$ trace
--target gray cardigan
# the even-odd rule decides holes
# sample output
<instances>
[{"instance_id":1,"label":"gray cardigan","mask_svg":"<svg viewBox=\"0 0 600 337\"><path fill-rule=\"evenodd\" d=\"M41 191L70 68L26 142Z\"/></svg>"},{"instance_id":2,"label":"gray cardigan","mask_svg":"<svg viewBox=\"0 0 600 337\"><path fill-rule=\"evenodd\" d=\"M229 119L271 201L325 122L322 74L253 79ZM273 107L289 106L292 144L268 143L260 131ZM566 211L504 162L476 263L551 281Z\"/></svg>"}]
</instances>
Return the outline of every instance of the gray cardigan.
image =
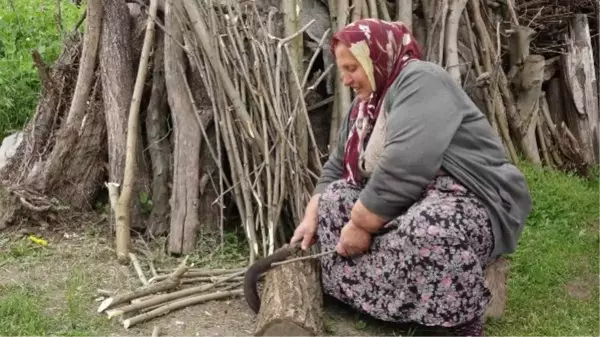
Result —
<instances>
[{"instance_id":1,"label":"gray cardigan","mask_svg":"<svg viewBox=\"0 0 600 337\"><path fill-rule=\"evenodd\" d=\"M532 208L532 202L524 175L508 161L501 140L494 132L485 116L472 101L460 86L456 84L446 71L436 64L424 61L416 61L408 64L395 81L384 98L382 113L386 113L387 119L385 142L381 157L360 195L360 199L369 210L387 219L399 216L401 212L419 199L440 168L458 180L479 197L487 207L491 219L494 238L493 257L514 252L526 220ZM349 130L349 121L347 113L340 129L338 147L331 153L313 194L321 194L331 182L342 178L343 149Z\"/></svg>"}]
</instances>

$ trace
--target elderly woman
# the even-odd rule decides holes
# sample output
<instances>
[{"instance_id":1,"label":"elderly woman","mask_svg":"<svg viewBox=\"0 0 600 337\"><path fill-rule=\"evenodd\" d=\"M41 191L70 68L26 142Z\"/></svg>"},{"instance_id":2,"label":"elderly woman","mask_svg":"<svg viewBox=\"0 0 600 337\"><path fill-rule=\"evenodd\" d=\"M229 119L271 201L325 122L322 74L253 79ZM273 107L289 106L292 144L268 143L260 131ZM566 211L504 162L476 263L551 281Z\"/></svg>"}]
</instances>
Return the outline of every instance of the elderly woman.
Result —
<instances>
[{"instance_id":1,"label":"elderly woman","mask_svg":"<svg viewBox=\"0 0 600 337\"><path fill-rule=\"evenodd\" d=\"M501 142L482 113L444 69L435 64L421 60L421 49L404 24L368 19L354 22L335 34L332 40L332 48L344 85L351 87L357 96L340 129L339 144L329 157L302 221L290 242L300 241L303 250L316 243L321 251L335 249L338 253L321 257L322 281L324 292L375 318L393 322L409 322L432 327L445 327L451 335L483 335L483 315L491 294L484 284L484 267L499 256L513 252L531 207L531 200L523 174L508 161Z\"/></svg>"}]
</instances>

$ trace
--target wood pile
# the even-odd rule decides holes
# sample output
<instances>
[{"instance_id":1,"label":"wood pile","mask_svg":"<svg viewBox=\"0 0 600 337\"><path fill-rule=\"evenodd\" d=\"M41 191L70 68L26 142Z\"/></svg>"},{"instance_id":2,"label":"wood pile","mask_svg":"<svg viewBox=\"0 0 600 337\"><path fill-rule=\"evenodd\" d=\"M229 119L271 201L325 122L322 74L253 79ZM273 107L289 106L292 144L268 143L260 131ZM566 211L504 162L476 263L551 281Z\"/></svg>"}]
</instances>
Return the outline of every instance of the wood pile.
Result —
<instances>
[{"instance_id":1,"label":"wood pile","mask_svg":"<svg viewBox=\"0 0 600 337\"><path fill-rule=\"evenodd\" d=\"M142 264L134 253L129 253L129 260L139 279L141 286L132 289L115 292L108 289L98 289L96 301L101 303L96 311L100 314L106 314L107 318L119 322L126 330L138 324L153 324L155 329L161 327L152 321L186 307L217 300L229 300L245 294L248 302L255 301L258 306L262 305L261 310L250 304L250 308L257 314L254 331L255 336L322 335L325 329L322 292L319 277L319 269L316 259L324 253L313 254L301 251L298 245L287 245L277 250L269 259L262 259L250 267L212 269L208 268L193 268L188 265L187 255L174 270L156 269L151 259ZM266 277L266 284L262 291L263 296L258 294L258 283ZM146 272L152 272L152 277L148 279Z\"/></svg>"},{"instance_id":2,"label":"wood pile","mask_svg":"<svg viewBox=\"0 0 600 337\"><path fill-rule=\"evenodd\" d=\"M587 15L590 26L590 35L596 38L594 43L595 47L595 53L597 56L597 43L598 29L597 20L598 2L594 0L577 0L571 1L549 0L515 0L515 10L520 23L530 27L536 32L531 45L532 52L549 57L555 56L561 54L565 51L565 45L564 36L569 28L569 21L577 15L583 14Z\"/></svg>"},{"instance_id":3,"label":"wood pile","mask_svg":"<svg viewBox=\"0 0 600 337\"><path fill-rule=\"evenodd\" d=\"M133 326L168 314L179 309L205 302L238 296L242 294L241 286L246 268L232 269L206 269L190 268L187 264L187 256L174 271L158 270L153 270L154 274L153 278L147 279L141 267L134 254L130 253L131 260L140 279L142 286L133 290L115 294L109 290L99 290L101 303L96 312L101 313L106 313L109 319L118 320L126 330Z\"/></svg>"},{"instance_id":4,"label":"wood pile","mask_svg":"<svg viewBox=\"0 0 600 337\"><path fill-rule=\"evenodd\" d=\"M516 2L515 7L519 21L530 29L531 52L545 57L544 81L542 94L545 98L541 103L540 110L547 127L545 131L555 135L553 139L559 139L558 132L562 133L566 141L556 142L554 147L561 148L563 153L570 151L571 155L563 159L547 150L541 149L546 162L562 168L566 168L585 173L588 165L595 165L598 160L598 99L600 91L598 64L598 48L600 23L598 14L600 6L598 2L593 0L561 1L524 0ZM576 163L586 163L577 167Z\"/></svg>"},{"instance_id":5,"label":"wood pile","mask_svg":"<svg viewBox=\"0 0 600 337\"><path fill-rule=\"evenodd\" d=\"M600 2L593 0L579 0L571 1L549 0L515 0L515 6L519 21L533 29L535 33L531 43L531 48L534 53L542 55L549 59L553 57L563 55L567 50L567 37L571 21L576 17L582 15L587 16L592 47L594 56L595 67L598 71L598 63L600 59L598 55L600 39Z\"/></svg>"}]
</instances>

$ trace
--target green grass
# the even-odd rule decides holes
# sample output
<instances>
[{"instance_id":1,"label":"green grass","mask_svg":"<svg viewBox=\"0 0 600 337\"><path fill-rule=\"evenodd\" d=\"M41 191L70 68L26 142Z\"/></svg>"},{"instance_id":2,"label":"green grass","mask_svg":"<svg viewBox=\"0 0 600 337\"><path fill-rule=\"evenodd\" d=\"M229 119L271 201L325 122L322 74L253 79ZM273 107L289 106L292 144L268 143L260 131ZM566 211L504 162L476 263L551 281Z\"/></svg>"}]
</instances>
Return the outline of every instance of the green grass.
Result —
<instances>
[{"instance_id":1,"label":"green grass","mask_svg":"<svg viewBox=\"0 0 600 337\"><path fill-rule=\"evenodd\" d=\"M23 127L27 121L34 113L40 89L39 75L33 64L31 54L32 50L36 49L47 64L51 64L58 56L61 50L62 36L54 17L55 1L23 0L15 1L1 2L0 9L0 137L4 137L9 133ZM77 8L69 0L61 0L61 7L62 24L66 31L71 31L85 7Z\"/></svg>"},{"instance_id":2,"label":"green grass","mask_svg":"<svg viewBox=\"0 0 600 337\"><path fill-rule=\"evenodd\" d=\"M70 336L92 336L100 334L109 334L111 327L110 322L100 315L94 314L90 305L94 302L91 296L94 292L92 279L96 276L86 270L83 265L72 268L65 281L55 281L44 284L29 282L0 285L0 335L6 336L45 335Z\"/></svg>"},{"instance_id":3,"label":"green grass","mask_svg":"<svg viewBox=\"0 0 600 337\"><path fill-rule=\"evenodd\" d=\"M599 335L599 299L598 287L599 243L598 223L599 219L599 192L597 178L589 181L559 173L541 170L527 166L523 168L527 176L533 199L533 210L523 234L517 252L511 256L511 262L508 309L505 317L499 321L488 324L487 333L491 335L538 335L547 336L584 335ZM574 282L583 282L590 294L583 299L570 295L566 285Z\"/></svg>"},{"instance_id":4,"label":"green grass","mask_svg":"<svg viewBox=\"0 0 600 337\"><path fill-rule=\"evenodd\" d=\"M0 335L6 336L45 335L72 336L91 336L110 333L110 326L105 318L90 312L89 307L92 302L88 295L90 290L81 286L85 284L80 276L86 272L76 272L72 274L64 285L66 294L53 298L49 295L52 290L29 283L17 285L0 286ZM57 300L62 309L48 309L56 305Z\"/></svg>"},{"instance_id":5,"label":"green grass","mask_svg":"<svg viewBox=\"0 0 600 337\"><path fill-rule=\"evenodd\" d=\"M94 297L100 271L93 259L102 258L92 247L87 248L89 256L74 258L70 255L67 247L42 247L32 242L24 236L17 239L13 236L0 235L0 336L50 335L67 336L91 336L110 333L111 325L105 318L94 313ZM7 268L6 272L2 267Z\"/></svg>"},{"instance_id":6,"label":"green grass","mask_svg":"<svg viewBox=\"0 0 600 337\"><path fill-rule=\"evenodd\" d=\"M44 297L44 293L33 286L19 285L11 285L9 286L0 286L0 335L47 335L52 325L51 318L43 313L43 301L40 299Z\"/></svg>"}]
</instances>

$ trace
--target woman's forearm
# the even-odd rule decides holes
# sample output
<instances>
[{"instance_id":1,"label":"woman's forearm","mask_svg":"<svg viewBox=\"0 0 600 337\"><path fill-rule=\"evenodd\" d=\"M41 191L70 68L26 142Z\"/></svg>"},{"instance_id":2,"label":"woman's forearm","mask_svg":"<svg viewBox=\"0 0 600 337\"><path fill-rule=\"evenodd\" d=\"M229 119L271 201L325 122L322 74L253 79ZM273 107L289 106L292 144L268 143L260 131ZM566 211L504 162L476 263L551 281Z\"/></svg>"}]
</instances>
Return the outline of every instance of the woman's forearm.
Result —
<instances>
[{"instance_id":1,"label":"woman's forearm","mask_svg":"<svg viewBox=\"0 0 600 337\"><path fill-rule=\"evenodd\" d=\"M319 199L321 195L322 194L318 193L314 195L313 195L309 201L305 209L304 219L316 220L317 216L318 206Z\"/></svg>"},{"instance_id":2,"label":"woman's forearm","mask_svg":"<svg viewBox=\"0 0 600 337\"><path fill-rule=\"evenodd\" d=\"M365 230L370 233L373 233L380 229L388 220L383 218L367 209L359 199L355 204L351 212L351 221L357 226Z\"/></svg>"}]
</instances>

